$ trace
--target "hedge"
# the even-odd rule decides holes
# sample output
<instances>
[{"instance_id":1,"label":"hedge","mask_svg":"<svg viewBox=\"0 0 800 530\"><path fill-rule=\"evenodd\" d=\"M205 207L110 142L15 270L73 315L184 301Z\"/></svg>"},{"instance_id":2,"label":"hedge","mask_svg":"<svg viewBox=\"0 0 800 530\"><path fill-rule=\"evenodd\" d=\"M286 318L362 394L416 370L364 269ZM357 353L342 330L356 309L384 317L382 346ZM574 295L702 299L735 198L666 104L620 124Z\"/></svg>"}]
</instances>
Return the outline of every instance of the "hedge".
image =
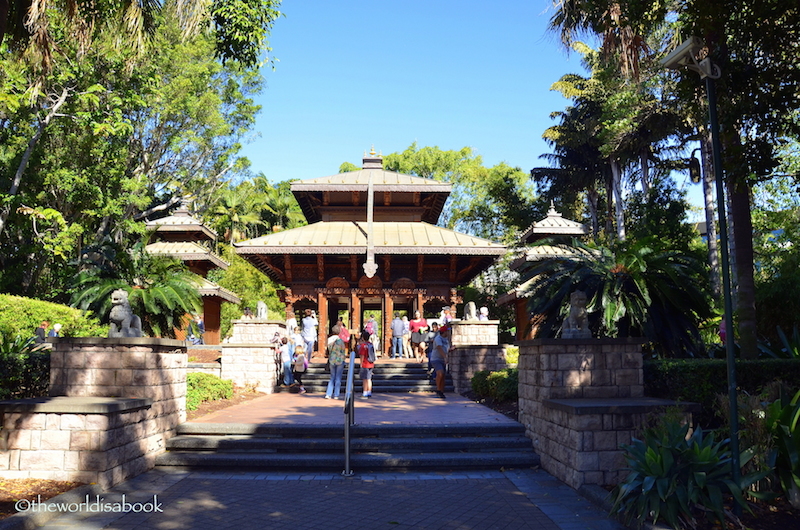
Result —
<instances>
[{"instance_id":1,"label":"hedge","mask_svg":"<svg viewBox=\"0 0 800 530\"><path fill-rule=\"evenodd\" d=\"M56 323L62 324L61 336L70 337L106 337L108 333L108 327L100 324L97 319L85 314L80 310L63 305L39 300L4 294L0 294L0 333L12 338L18 335L24 338L33 337L36 329L44 319L49 321L51 326Z\"/></svg>"},{"instance_id":2,"label":"hedge","mask_svg":"<svg viewBox=\"0 0 800 530\"><path fill-rule=\"evenodd\" d=\"M224 380L211 374L196 372L187 374L187 389L186 404L187 410L196 410L203 401L211 401L221 399L230 399L233 395L233 382L230 380Z\"/></svg>"},{"instance_id":3,"label":"hedge","mask_svg":"<svg viewBox=\"0 0 800 530\"><path fill-rule=\"evenodd\" d=\"M491 372L486 370L476 372L471 380L472 389L478 396L486 398L491 398L502 402L517 399L518 395L518 376L519 372L517 368L508 368L503 370Z\"/></svg>"},{"instance_id":4,"label":"hedge","mask_svg":"<svg viewBox=\"0 0 800 530\"><path fill-rule=\"evenodd\" d=\"M698 403L704 408L696 420L705 427L714 427L720 422L715 416L717 394L727 395L728 390L727 371L727 363L725 359L665 359L661 360L647 360L644 364L644 377L645 395L653 397ZM737 391L756 395L771 382L780 380L795 388L800 378L800 359L761 359L757 360L736 360Z\"/></svg>"}]
</instances>

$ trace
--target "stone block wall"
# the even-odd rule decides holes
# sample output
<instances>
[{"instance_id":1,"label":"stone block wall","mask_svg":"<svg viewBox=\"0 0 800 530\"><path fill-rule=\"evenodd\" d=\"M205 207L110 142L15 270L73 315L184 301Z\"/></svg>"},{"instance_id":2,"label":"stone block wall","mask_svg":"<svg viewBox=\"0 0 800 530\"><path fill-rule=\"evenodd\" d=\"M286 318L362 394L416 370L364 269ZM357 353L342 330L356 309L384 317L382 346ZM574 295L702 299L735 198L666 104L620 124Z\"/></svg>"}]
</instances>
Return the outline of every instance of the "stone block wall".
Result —
<instances>
[{"instance_id":1,"label":"stone block wall","mask_svg":"<svg viewBox=\"0 0 800 530\"><path fill-rule=\"evenodd\" d=\"M234 385L238 387L251 387L261 392L270 394L275 392L277 384L278 369L276 363L276 350L273 346L261 345L248 345L224 344L222 349L221 372L221 378L232 380Z\"/></svg>"},{"instance_id":2,"label":"stone block wall","mask_svg":"<svg viewBox=\"0 0 800 530\"><path fill-rule=\"evenodd\" d=\"M187 373L204 373L216 376L217 377L221 377L222 372L221 368L221 364L218 362L212 362L210 363L188 363Z\"/></svg>"},{"instance_id":3,"label":"stone block wall","mask_svg":"<svg viewBox=\"0 0 800 530\"><path fill-rule=\"evenodd\" d=\"M0 476L7 479L29 478L96 483L105 489L153 468L156 455L164 450L164 433L174 427L165 417L153 418L151 412L152 401L148 399L128 399L57 397L0 402L2 413L2 435L0 439Z\"/></svg>"},{"instance_id":4,"label":"stone block wall","mask_svg":"<svg viewBox=\"0 0 800 530\"><path fill-rule=\"evenodd\" d=\"M453 381L455 392L462 393L471 390L471 380L475 373L482 370L495 371L507 368L504 346L461 346L455 348L449 355L448 363L449 373Z\"/></svg>"},{"instance_id":5,"label":"stone block wall","mask_svg":"<svg viewBox=\"0 0 800 530\"><path fill-rule=\"evenodd\" d=\"M242 320L232 320L232 335L228 343L234 344L262 345L271 343L276 331L282 336L286 336L286 327L285 322L253 319L244 319Z\"/></svg>"},{"instance_id":6,"label":"stone block wall","mask_svg":"<svg viewBox=\"0 0 800 530\"><path fill-rule=\"evenodd\" d=\"M641 344L639 339L535 339L519 342L519 396L520 422L526 427L526 435L533 440L534 448L540 456L543 468L572 487L577 488L585 484L608 485L618 483L623 477L621 470L625 465L619 445L630 443L633 435L643 424L647 415L676 403L666 400L658 400L644 397Z\"/></svg>"},{"instance_id":7,"label":"stone block wall","mask_svg":"<svg viewBox=\"0 0 800 530\"><path fill-rule=\"evenodd\" d=\"M3 415L2 447L0 447L0 476L19 475L27 471L37 478L59 478L70 475L70 480L86 480L110 486L153 467L155 455L164 450L167 439L174 435L178 425L186 420L186 381L187 359L185 343L177 340L145 338L60 338L52 341L50 384L50 397L31 401L16 400L0 404Z\"/></svg>"},{"instance_id":8,"label":"stone block wall","mask_svg":"<svg viewBox=\"0 0 800 530\"><path fill-rule=\"evenodd\" d=\"M455 321L451 322L451 342L454 347L479 345L492 346L498 345L499 341L498 336L499 324L499 320L490 320L486 321Z\"/></svg>"}]
</instances>

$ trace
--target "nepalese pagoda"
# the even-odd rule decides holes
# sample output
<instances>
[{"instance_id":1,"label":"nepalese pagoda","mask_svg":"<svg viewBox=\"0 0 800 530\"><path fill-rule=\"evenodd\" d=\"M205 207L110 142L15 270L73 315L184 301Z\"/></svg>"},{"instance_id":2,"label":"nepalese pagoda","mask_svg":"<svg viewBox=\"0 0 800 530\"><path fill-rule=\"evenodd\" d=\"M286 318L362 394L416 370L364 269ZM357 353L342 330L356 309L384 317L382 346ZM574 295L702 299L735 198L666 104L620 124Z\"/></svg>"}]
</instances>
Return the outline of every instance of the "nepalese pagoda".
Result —
<instances>
[{"instance_id":1,"label":"nepalese pagoda","mask_svg":"<svg viewBox=\"0 0 800 530\"><path fill-rule=\"evenodd\" d=\"M382 349L387 353L390 346L391 322L395 310L413 319L414 312L420 310L425 318L438 317L443 309L463 302L459 287L467 284L507 251L505 247L497 243L436 226L451 189L449 183L384 170L382 158L373 152L363 158L363 169L336 175L293 182L291 188L309 224L235 244L235 251L285 288L279 292L286 308L287 320L294 318L299 322L305 309L316 309L319 325L319 344L324 344L333 324L341 316L350 329L360 329L371 313L378 319ZM373 247L377 272L371 277L365 273L364 265ZM371 223L368 209L373 204ZM372 232L372 247L367 235Z\"/></svg>"},{"instance_id":2,"label":"nepalese pagoda","mask_svg":"<svg viewBox=\"0 0 800 530\"><path fill-rule=\"evenodd\" d=\"M521 245L529 245L547 238L558 237L572 237L579 238L585 236L589 233L588 228L583 224L564 218L561 213L557 212L551 202L550 208L545 218L535 222L526 230L520 238ZM514 305L516 328L516 340L523 340L536 338L541 317L537 315L530 315L527 307L528 299L521 294L525 287L524 283L497 299L498 305ZM550 259L560 259L567 258L574 254L572 250L562 245L541 244L534 246L529 246L521 250L518 256L510 263L509 267L512 271L521 272L538 262Z\"/></svg>"},{"instance_id":3,"label":"nepalese pagoda","mask_svg":"<svg viewBox=\"0 0 800 530\"><path fill-rule=\"evenodd\" d=\"M220 344L221 304L225 302L236 304L241 303L240 299L232 292L206 279L208 272L216 268L227 269L228 263L213 252L210 247L217 239L216 232L191 215L183 203L172 215L145 223L147 229L153 231L158 241L148 244L145 249L149 254L169 256L180 259L186 264L189 270L198 276L198 291L202 299L205 330L203 338L205 344ZM182 340L186 338L185 330L176 330L176 337Z\"/></svg>"}]
</instances>

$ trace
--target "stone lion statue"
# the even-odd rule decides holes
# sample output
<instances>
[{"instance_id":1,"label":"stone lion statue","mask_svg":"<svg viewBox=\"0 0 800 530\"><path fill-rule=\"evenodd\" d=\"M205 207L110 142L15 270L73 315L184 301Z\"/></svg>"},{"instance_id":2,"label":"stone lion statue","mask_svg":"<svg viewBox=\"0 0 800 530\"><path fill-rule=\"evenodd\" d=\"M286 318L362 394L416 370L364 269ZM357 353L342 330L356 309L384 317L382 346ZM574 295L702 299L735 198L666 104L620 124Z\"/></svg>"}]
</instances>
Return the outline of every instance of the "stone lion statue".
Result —
<instances>
[{"instance_id":1,"label":"stone lion statue","mask_svg":"<svg viewBox=\"0 0 800 530\"><path fill-rule=\"evenodd\" d=\"M570 296L570 307L568 316L566 317L562 326L562 338L591 338L591 333L588 326L588 314L586 309L587 301L586 293L582 291L576 290Z\"/></svg>"},{"instance_id":2,"label":"stone lion statue","mask_svg":"<svg viewBox=\"0 0 800 530\"><path fill-rule=\"evenodd\" d=\"M471 301L465 305L464 314L464 321L474 321L478 320L478 314L475 302Z\"/></svg>"},{"instance_id":3,"label":"stone lion statue","mask_svg":"<svg viewBox=\"0 0 800 530\"><path fill-rule=\"evenodd\" d=\"M110 326L108 336L109 338L118 337L142 337L141 321L139 317L133 314L128 298L128 292L122 289L117 289L111 294L112 306L109 314Z\"/></svg>"}]
</instances>

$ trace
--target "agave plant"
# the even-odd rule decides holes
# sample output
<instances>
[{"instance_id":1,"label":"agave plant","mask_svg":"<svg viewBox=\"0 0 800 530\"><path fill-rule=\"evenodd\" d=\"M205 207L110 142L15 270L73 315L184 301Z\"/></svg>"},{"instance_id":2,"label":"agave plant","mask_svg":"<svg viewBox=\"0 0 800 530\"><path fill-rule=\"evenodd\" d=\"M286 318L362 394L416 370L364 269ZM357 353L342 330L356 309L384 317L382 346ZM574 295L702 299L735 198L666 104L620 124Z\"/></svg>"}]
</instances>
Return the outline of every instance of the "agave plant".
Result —
<instances>
[{"instance_id":1,"label":"agave plant","mask_svg":"<svg viewBox=\"0 0 800 530\"><path fill-rule=\"evenodd\" d=\"M588 299L587 310L594 314L591 319L596 332L605 336L643 336L652 343L657 352L664 356L693 355L701 351L702 341L698 327L700 322L712 316L710 291L707 274L701 262L690 256L678 252L661 249L654 239L643 239L625 248L593 248L574 240L567 244L551 240L543 244L559 244L566 257L542 261L524 273L523 295L530 297L529 310L535 315L544 315L544 333L556 334L561 319L568 309L569 295L576 290L585 291Z\"/></svg>"},{"instance_id":2,"label":"agave plant","mask_svg":"<svg viewBox=\"0 0 800 530\"><path fill-rule=\"evenodd\" d=\"M766 416L767 427L773 435L775 447L771 456L774 463L775 472L788 499L794 508L800 509L800 391L791 400L784 396L777 400L768 407Z\"/></svg>"},{"instance_id":3,"label":"agave plant","mask_svg":"<svg viewBox=\"0 0 800 530\"><path fill-rule=\"evenodd\" d=\"M111 293L118 288L128 292L131 308L142 320L143 331L146 335L171 338L175 336L175 329L182 327L185 315L199 311L201 307L197 279L180 260L166 257L151 255L145 251L144 244L138 243L128 252L118 245L107 242L101 245L87 248L82 251L80 270L72 280L73 295L70 302L71 306L94 312L103 323L108 322L108 316L111 306Z\"/></svg>"}]
</instances>

